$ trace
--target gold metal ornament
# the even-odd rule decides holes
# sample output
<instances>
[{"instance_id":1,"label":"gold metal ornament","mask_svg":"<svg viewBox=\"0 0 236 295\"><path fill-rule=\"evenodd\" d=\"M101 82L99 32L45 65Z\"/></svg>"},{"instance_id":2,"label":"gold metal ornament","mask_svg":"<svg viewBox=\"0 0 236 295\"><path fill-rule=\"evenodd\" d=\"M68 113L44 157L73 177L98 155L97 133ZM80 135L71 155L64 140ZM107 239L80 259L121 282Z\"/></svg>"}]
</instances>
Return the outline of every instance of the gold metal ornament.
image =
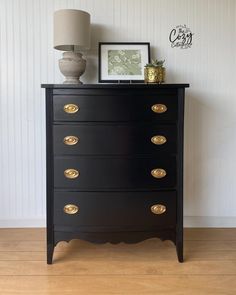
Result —
<instances>
[{"instance_id":1,"label":"gold metal ornament","mask_svg":"<svg viewBox=\"0 0 236 295\"><path fill-rule=\"evenodd\" d=\"M166 176L167 174L165 170L161 168L156 168L157 169L154 169L151 171L151 175L155 178L161 179L162 178Z\"/></svg>"},{"instance_id":2,"label":"gold metal ornament","mask_svg":"<svg viewBox=\"0 0 236 295\"><path fill-rule=\"evenodd\" d=\"M74 179L78 177L79 175L79 171L75 169L66 169L64 172L64 176L69 179Z\"/></svg>"},{"instance_id":3,"label":"gold metal ornament","mask_svg":"<svg viewBox=\"0 0 236 295\"><path fill-rule=\"evenodd\" d=\"M163 83L165 80L165 74L166 72L164 67L145 67L144 70L144 82L147 83Z\"/></svg>"},{"instance_id":4,"label":"gold metal ornament","mask_svg":"<svg viewBox=\"0 0 236 295\"><path fill-rule=\"evenodd\" d=\"M156 145L162 145L166 143L167 141L166 137L161 135L156 135L151 138L151 142Z\"/></svg>"},{"instance_id":5,"label":"gold metal ornament","mask_svg":"<svg viewBox=\"0 0 236 295\"><path fill-rule=\"evenodd\" d=\"M65 112L69 114L73 114L79 111L79 106L75 104L68 104L64 105L64 108L63 108Z\"/></svg>"},{"instance_id":6,"label":"gold metal ornament","mask_svg":"<svg viewBox=\"0 0 236 295\"><path fill-rule=\"evenodd\" d=\"M72 146L72 145L76 145L78 143L79 139L78 137L74 136L65 136L63 140L64 144Z\"/></svg>"},{"instance_id":7,"label":"gold metal ornament","mask_svg":"<svg viewBox=\"0 0 236 295\"><path fill-rule=\"evenodd\" d=\"M153 214L157 214L158 215L162 214L166 212L166 206L165 206L161 204L155 204L151 206L151 211Z\"/></svg>"},{"instance_id":8,"label":"gold metal ornament","mask_svg":"<svg viewBox=\"0 0 236 295\"><path fill-rule=\"evenodd\" d=\"M64 206L63 210L65 213L70 215L75 214L79 211L79 207L73 204L68 204Z\"/></svg>"},{"instance_id":9,"label":"gold metal ornament","mask_svg":"<svg viewBox=\"0 0 236 295\"><path fill-rule=\"evenodd\" d=\"M166 112L167 110L167 106L164 104L154 104L151 108L153 112L161 114L162 113Z\"/></svg>"}]
</instances>

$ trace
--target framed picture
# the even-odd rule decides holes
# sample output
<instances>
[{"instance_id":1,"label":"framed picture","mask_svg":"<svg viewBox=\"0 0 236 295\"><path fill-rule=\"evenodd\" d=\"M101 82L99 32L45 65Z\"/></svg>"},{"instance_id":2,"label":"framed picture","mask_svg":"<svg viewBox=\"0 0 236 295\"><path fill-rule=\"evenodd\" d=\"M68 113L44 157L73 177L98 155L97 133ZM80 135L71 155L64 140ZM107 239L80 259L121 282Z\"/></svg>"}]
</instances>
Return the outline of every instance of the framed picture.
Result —
<instances>
[{"instance_id":1,"label":"framed picture","mask_svg":"<svg viewBox=\"0 0 236 295\"><path fill-rule=\"evenodd\" d=\"M108 82L113 83L124 82L144 82L144 66L150 62L150 43L144 42L139 43L117 42L105 42L107 43L99 42L99 82Z\"/></svg>"}]
</instances>

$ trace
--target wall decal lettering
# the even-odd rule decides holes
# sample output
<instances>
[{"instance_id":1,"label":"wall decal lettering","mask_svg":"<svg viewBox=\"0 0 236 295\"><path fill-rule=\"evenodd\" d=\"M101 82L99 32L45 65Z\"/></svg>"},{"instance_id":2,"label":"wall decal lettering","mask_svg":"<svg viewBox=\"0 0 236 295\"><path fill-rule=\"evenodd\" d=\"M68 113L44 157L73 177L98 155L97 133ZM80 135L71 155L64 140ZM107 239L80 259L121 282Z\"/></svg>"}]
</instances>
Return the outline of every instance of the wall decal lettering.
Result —
<instances>
[{"instance_id":1,"label":"wall decal lettering","mask_svg":"<svg viewBox=\"0 0 236 295\"><path fill-rule=\"evenodd\" d=\"M172 29L169 36L169 41L171 42L171 46L172 48L177 47L181 49L186 49L191 47L192 45L193 34L189 28L185 25L179 25Z\"/></svg>"}]
</instances>

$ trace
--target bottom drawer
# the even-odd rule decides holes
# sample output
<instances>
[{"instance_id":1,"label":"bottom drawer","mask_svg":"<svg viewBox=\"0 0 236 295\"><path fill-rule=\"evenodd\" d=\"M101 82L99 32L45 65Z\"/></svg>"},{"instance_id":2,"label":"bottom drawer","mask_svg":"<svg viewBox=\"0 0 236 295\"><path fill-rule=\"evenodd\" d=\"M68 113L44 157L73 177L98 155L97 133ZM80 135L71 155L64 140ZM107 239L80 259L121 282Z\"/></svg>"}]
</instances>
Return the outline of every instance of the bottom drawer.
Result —
<instances>
[{"instance_id":1,"label":"bottom drawer","mask_svg":"<svg viewBox=\"0 0 236 295\"><path fill-rule=\"evenodd\" d=\"M59 227L67 226L74 227L115 227L123 230L127 230L132 227L144 228L149 226L162 227L160 228L174 227L176 223L176 191L168 192L163 192L54 192L54 226ZM69 205L75 205L74 207Z\"/></svg>"}]
</instances>

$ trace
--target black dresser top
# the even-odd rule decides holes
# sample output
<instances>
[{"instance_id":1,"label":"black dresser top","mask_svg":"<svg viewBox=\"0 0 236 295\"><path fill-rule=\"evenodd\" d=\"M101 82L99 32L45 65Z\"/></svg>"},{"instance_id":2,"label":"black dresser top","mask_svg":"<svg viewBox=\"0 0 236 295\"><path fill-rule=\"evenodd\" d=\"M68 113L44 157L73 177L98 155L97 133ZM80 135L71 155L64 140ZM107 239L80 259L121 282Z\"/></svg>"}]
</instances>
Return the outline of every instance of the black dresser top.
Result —
<instances>
[{"instance_id":1,"label":"black dresser top","mask_svg":"<svg viewBox=\"0 0 236 295\"><path fill-rule=\"evenodd\" d=\"M41 84L42 89L43 88L52 88L57 89L64 88L62 89L84 88L103 89L120 88L118 89L132 88L136 88L142 89L149 88L153 89L164 88L185 88L189 87L189 84L162 84L156 84L136 83L119 83L115 84L113 83L107 84L103 84L99 83L101 84Z\"/></svg>"}]
</instances>

